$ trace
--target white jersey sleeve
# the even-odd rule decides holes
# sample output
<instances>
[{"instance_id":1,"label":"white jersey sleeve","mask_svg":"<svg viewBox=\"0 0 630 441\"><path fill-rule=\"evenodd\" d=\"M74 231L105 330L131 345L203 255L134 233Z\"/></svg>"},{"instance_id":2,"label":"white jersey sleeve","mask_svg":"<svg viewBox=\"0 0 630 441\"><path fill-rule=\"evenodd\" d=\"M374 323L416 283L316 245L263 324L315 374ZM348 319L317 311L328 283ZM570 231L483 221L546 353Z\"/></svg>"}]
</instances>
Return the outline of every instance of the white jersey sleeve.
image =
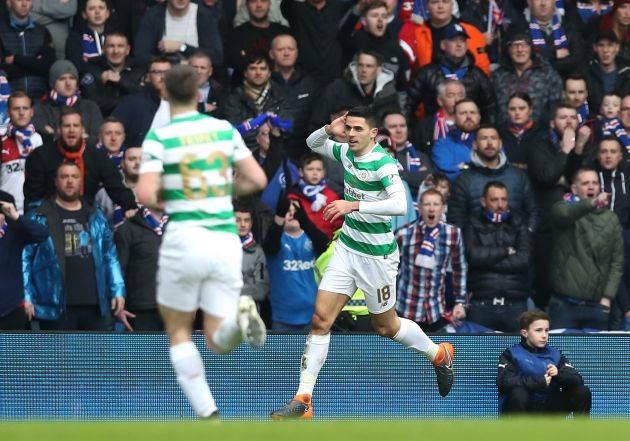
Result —
<instances>
[{"instance_id":1,"label":"white jersey sleeve","mask_svg":"<svg viewBox=\"0 0 630 441\"><path fill-rule=\"evenodd\" d=\"M142 160L140 168L140 173L161 173L164 171L163 164L164 146L152 129L147 135L142 145Z\"/></svg>"},{"instance_id":2,"label":"white jersey sleeve","mask_svg":"<svg viewBox=\"0 0 630 441\"><path fill-rule=\"evenodd\" d=\"M251 151L249 149L246 145L240 133L237 129L233 128L233 140L234 144L233 161L237 162L246 158L252 155Z\"/></svg>"},{"instance_id":3,"label":"white jersey sleeve","mask_svg":"<svg viewBox=\"0 0 630 441\"><path fill-rule=\"evenodd\" d=\"M341 162L341 152L343 144L333 141L326 132L324 126L310 134L306 141L309 148L315 152L324 156L335 160Z\"/></svg>"}]
</instances>

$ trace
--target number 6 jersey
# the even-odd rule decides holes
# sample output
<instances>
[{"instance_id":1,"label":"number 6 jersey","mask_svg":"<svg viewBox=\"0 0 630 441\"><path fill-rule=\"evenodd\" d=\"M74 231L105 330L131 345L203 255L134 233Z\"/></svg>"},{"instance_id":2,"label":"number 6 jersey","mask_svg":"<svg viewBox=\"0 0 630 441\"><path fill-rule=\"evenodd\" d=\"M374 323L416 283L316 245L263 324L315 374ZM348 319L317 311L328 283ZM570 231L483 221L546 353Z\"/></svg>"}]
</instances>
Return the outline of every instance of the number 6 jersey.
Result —
<instances>
[{"instance_id":1,"label":"number 6 jersey","mask_svg":"<svg viewBox=\"0 0 630 441\"><path fill-rule=\"evenodd\" d=\"M232 203L232 166L235 161L239 161L251 155L237 130L228 122L194 112L177 115L168 125L150 131L144 139L140 173L153 172L161 173L162 195L169 218L169 230L191 226L206 228L210 230L237 233Z\"/></svg>"}]
</instances>

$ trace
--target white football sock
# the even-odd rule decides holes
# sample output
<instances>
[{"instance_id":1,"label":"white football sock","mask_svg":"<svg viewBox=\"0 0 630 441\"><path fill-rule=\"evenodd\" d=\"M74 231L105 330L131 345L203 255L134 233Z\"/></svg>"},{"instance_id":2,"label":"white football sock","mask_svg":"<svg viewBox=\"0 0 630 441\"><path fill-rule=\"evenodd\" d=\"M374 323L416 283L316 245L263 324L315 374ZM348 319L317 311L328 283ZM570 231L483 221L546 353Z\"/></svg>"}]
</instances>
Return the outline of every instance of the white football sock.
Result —
<instances>
[{"instance_id":1,"label":"white football sock","mask_svg":"<svg viewBox=\"0 0 630 441\"><path fill-rule=\"evenodd\" d=\"M403 318L399 318L400 322L400 329L393 338L393 340L400 343L410 349L424 354L432 362L438 351L438 346L425 334L417 323L408 319Z\"/></svg>"},{"instance_id":2,"label":"white football sock","mask_svg":"<svg viewBox=\"0 0 630 441\"><path fill-rule=\"evenodd\" d=\"M177 375L178 382L188 399L195 412L201 417L208 417L217 410L217 406L206 381L203 363L200 355L194 343L189 341L175 345L170 348L170 354L171 362Z\"/></svg>"},{"instance_id":3,"label":"white football sock","mask_svg":"<svg viewBox=\"0 0 630 441\"><path fill-rule=\"evenodd\" d=\"M305 346L304 352L302 357L301 366L300 381L297 395L306 394L312 395L313 391L319 372L327 357L330 340L330 333L323 335L319 335L309 334Z\"/></svg>"},{"instance_id":4,"label":"white football sock","mask_svg":"<svg viewBox=\"0 0 630 441\"><path fill-rule=\"evenodd\" d=\"M229 353L241 343L242 339L242 332L236 320L236 317L224 319L214 333L212 337L212 342L224 353Z\"/></svg>"}]
</instances>

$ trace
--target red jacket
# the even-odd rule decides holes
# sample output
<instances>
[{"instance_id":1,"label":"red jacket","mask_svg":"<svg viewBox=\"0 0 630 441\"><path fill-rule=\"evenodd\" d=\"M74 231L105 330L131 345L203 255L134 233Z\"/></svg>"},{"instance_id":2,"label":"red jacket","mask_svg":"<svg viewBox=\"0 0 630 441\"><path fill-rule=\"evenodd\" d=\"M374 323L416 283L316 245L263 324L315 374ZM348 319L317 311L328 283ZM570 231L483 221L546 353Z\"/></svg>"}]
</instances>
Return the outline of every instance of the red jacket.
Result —
<instances>
[{"instance_id":1,"label":"red jacket","mask_svg":"<svg viewBox=\"0 0 630 441\"><path fill-rule=\"evenodd\" d=\"M332 239L333 233L343 225L343 217L337 219L332 224L323 218L324 207L315 213L312 209L312 204L310 200L300 192L298 188L294 188L291 193L289 193L288 198L290 199L299 201L309 219L318 229L326 234L330 240ZM323 194L327 197L327 203L341 199L334 191L327 187L323 190Z\"/></svg>"},{"instance_id":2,"label":"red jacket","mask_svg":"<svg viewBox=\"0 0 630 441\"><path fill-rule=\"evenodd\" d=\"M425 24L418 24L409 20L403 26L399 34L399 43L414 70L431 63L433 55L432 51L433 47L433 38L431 30L429 26ZM488 75L490 74L490 61L486 52L486 45L484 35L476 28L473 25L459 21L459 23L466 31L469 36L467 43L468 49L472 54L475 60L475 65Z\"/></svg>"}]
</instances>

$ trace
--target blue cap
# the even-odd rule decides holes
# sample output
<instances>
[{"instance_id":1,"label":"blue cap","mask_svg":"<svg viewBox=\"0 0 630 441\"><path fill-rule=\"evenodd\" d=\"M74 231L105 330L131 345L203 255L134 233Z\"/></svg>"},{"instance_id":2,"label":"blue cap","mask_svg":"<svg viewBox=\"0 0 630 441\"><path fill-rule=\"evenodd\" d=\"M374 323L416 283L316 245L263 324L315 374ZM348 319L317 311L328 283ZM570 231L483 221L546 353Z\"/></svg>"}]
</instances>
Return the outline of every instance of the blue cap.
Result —
<instances>
[{"instance_id":1,"label":"blue cap","mask_svg":"<svg viewBox=\"0 0 630 441\"><path fill-rule=\"evenodd\" d=\"M458 23L454 23L452 22L448 25L447 25L443 31L443 39L451 39L460 36L467 38L469 38L469 36L464 28Z\"/></svg>"}]
</instances>

